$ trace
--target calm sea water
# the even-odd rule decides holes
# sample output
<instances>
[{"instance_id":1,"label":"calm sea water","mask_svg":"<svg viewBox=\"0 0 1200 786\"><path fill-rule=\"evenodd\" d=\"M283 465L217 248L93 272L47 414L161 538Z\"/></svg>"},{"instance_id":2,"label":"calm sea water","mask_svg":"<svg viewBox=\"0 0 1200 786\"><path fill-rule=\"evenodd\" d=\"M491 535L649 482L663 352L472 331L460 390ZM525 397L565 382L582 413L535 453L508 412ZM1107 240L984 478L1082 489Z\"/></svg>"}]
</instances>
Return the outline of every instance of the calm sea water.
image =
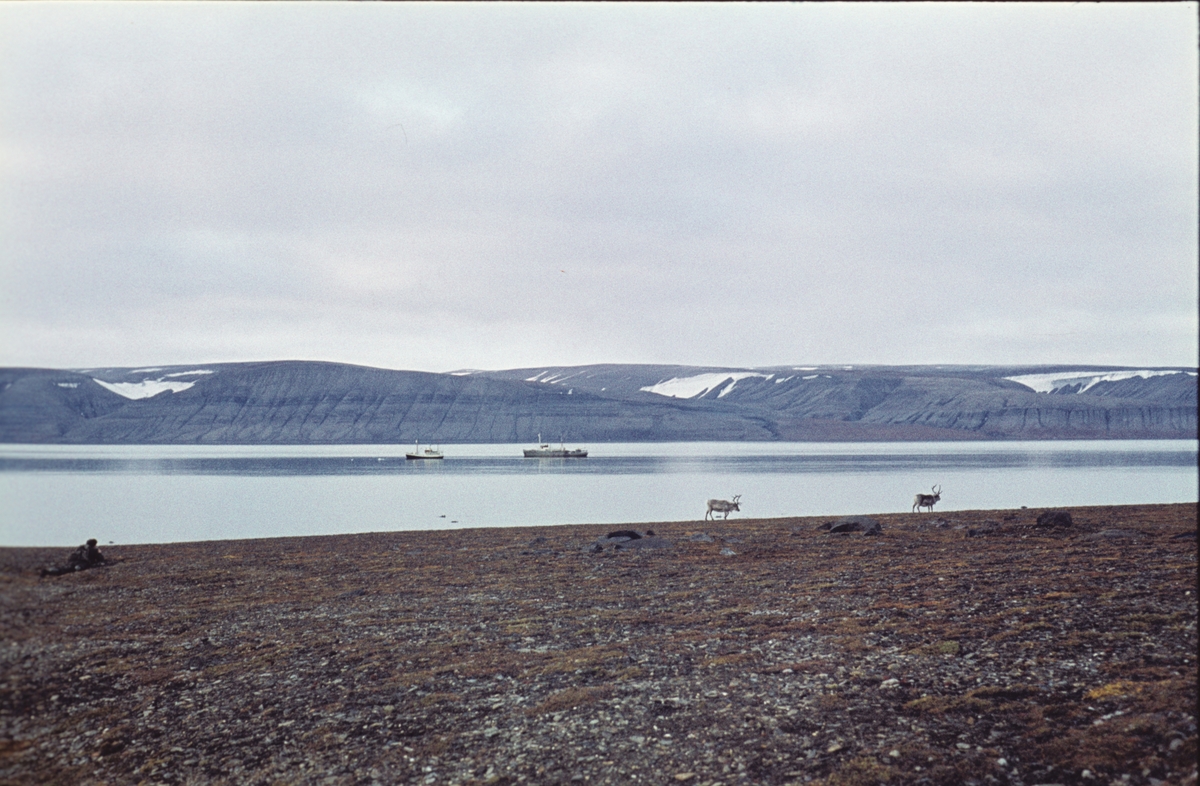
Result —
<instances>
[{"instance_id":1,"label":"calm sea water","mask_svg":"<svg viewBox=\"0 0 1200 786\"><path fill-rule=\"evenodd\" d=\"M706 499L741 495L742 510L731 518L861 514L910 511L914 494L942 485L940 511L1104 504L1197 502L1197 442L1188 440L928 443L650 443L589 445L588 459L524 459L519 445L445 445L443 461L405 461L406 446L65 446L0 445L0 546L73 546L92 536L104 543L141 543L469 527L628 523L703 519Z\"/></svg>"}]
</instances>

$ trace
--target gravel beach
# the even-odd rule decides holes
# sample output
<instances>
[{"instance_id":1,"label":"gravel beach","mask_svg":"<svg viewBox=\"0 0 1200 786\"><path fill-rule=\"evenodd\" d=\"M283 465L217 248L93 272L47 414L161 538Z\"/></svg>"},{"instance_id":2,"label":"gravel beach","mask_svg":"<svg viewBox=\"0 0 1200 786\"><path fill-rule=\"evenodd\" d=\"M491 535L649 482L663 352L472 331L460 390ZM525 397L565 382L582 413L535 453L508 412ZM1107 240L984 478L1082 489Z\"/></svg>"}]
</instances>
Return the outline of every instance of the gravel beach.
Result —
<instances>
[{"instance_id":1,"label":"gravel beach","mask_svg":"<svg viewBox=\"0 0 1200 786\"><path fill-rule=\"evenodd\" d=\"M80 534L100 539L108 566L42 579L37 569L65 562L69 549L0 549L0 778L2 784L788 784L1195 784L1197 780L1197 507L1186 504L1066 508L1057 519L1034 509L873 515L840 524L837 517L682 522L412 532L104 547L104 532Z\"/></svg>"}]
</instances>

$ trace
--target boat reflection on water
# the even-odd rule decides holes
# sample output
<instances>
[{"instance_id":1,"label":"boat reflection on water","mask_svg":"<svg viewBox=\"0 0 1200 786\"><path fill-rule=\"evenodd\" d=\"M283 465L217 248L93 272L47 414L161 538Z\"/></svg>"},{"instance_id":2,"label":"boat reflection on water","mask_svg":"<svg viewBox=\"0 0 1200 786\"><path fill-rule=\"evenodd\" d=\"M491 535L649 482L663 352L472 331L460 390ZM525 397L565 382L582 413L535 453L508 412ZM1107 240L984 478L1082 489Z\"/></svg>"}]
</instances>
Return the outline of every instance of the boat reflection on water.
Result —
<instances>
[{"instance_id":1,"label":"boat reflection on water","mask_svg":"<svg viewBox=\"0 0 1200 786\"><path fill-rule=\"evenodd\" d=\"M539 446L537 448L527 449L523 451L525 457L548 458L586 458L589 452L585 449L569 449L565 448L565 444L560 443L559 447L555 448L546 443L542 442L541 433L538 437Z\"/></svg>"}]
</instances>

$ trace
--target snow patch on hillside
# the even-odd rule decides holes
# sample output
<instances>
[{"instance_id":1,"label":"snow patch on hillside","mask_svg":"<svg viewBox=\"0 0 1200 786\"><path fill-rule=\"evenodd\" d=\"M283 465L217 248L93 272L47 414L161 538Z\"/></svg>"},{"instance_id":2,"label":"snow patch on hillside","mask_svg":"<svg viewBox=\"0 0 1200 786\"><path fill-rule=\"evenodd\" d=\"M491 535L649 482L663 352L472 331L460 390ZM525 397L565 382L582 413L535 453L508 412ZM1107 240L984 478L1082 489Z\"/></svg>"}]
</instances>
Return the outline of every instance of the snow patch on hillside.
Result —
<instances>
[{"instance_id":1,"label":"snow patch on hillside","mask_svg":"<svg viewBox=\"0 0 1200 786\"><path fill-rule=\"evenodd\" d=\"M149 398L165 391L178 392L185 390L195 385L195 382L187 382L159 380L145 380L134 383L111 383L98 379L93 379L96 383L126 398L135 399Z\"/></svg>"},{"instance_id":2,"label":"snow patch on hillside","mask_svg":"<svg viewBox=\"0 0 1200 786\"><path fill-rule=\"evenodd\" d=\"M1041 393L1050 393L1069 386L1083 385L1077 392L1083 393L1099 383L1119 381L1137 377L1144 378L1177 374L1186 372L1166 370L1132 370L1134 371L1104 372L1065 372L1021 375L1004 378L1016 382Z\"/></svg>"},{"instance_id":3,"label":"snow patch on hillside","mask_svg":"<svg viewBox=\"0 0 1200 786\"><path fill-rule=\"evenodd\" d=\"M526 382L538 382L548 384L560 384L565 381L578 376L587 376L581 371L577 371L573 373L566 373L560 372L556 373L551 370L543 370L531 377L525 379Z\"/></svg>"},{"instance_id":4,"label":"snow patch on hillside","mask_svg":"<svg viewBox=\"0 0 1200 786\"><path fill-rule=\"evenodd\" d=\"M734 372L730 373L707 373L686 377L669 379L650 386L640 388L640 390L663 396L677 398L695 398L703 395L731 380L733 381L719 393L717 397L723 397L729 393L740 380L753 377L769 380L774 376L755 372Z\"/></svg>"}]
</instances>

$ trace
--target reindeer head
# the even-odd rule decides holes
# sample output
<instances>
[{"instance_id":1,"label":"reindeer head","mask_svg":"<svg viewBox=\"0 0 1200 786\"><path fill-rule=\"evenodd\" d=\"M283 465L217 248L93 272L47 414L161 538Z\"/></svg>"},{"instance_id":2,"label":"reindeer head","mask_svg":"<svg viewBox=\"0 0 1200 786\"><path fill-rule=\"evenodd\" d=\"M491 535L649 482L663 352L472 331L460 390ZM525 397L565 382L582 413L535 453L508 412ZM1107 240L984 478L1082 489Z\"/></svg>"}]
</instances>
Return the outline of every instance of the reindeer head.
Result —
<instances>
[{"instance_id":1,"label":"reindeer head","mask_svg":"<svg viewBox=\"0 0 1200 786\"><path fill-rule=\"evenodd\" d=\"M734 510L740 511L739 502L741 495L735 495L732 500L732 505Z\"/></svg>"},{"instance_id":2,"label":"reindeer head","mask_svg":"<svg viewBox=\"0 0 1200 786\"><path fill-rule=\"evenodd\" d=\"M936 485L930 490L934 491L933 496L935 500L940 500L940 485Z\"/></svg>"}]
</instances>

